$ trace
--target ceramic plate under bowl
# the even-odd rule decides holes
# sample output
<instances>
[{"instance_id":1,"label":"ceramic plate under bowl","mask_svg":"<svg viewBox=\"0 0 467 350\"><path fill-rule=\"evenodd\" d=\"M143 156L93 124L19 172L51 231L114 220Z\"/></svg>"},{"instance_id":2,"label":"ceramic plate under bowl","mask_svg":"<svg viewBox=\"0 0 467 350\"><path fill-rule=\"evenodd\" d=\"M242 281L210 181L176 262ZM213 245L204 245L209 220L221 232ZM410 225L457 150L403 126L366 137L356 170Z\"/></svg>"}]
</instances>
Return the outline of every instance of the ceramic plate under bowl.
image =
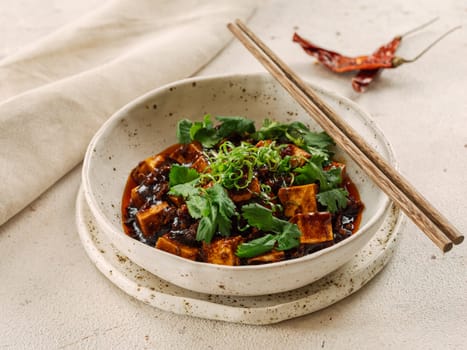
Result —
<instances>
[{"instance_id":1,"label":"ceramic plate under bowl","mask_svg":"<svg viewBox=\"0 0 467 350\"><path fill-rule=\"evenodd\" d=\"M194 78L177 82L153 91L132 102L110 118L96 134L88 147L83 166L83 190L87 202L99 228L120 251L146 270L172 283L187 289L204 293L231 295L259 295L282 292L306 285L337 269L351 259L371 238L387 215L390 202L386 196L351 159L337 148L336 158L345 162L347 172L358 188L365 207L360 230L351 237L331 247L301 258L263 265L233 267L191 261L151 247L131 238L123 233L120 207L124 186L131 169L148 156L158 153L176 142L176 123L183 118L199 120L206 114L219 115L240 115L255 120L258 127L266 117L283 122L300 121L306 124L313 130L319 130L317 125L272 77L266 74L253 74ZM391 149L387 141L368 115L351 101L312 85L319 95L336 111L391 164L395 164Z\"/></svg>"},{"instance_id":2,"label":"ceramic plate under bowl","mask_svg":"<svg viewBox=\"0 0 467 350\"><path fill-rule=\"evenodd\" d=\"M248 324L269 324L309 314L335 303L357 291L373 278L388 262L397 246L398 236L404 226L405 218L395 207L390 208L390 212L373 237L362 250L353 256L351 260L329 275L313 283L292 291L277 294L251 297L214 295L193 292L176 286L148 272L134 263L108 241L108 237L97 226L84 198L81 189L77 197L76 214L79 236L90 259L109 280L129 295L149 305L166 311L209 319Z\"/></svg>"}]
</instances>

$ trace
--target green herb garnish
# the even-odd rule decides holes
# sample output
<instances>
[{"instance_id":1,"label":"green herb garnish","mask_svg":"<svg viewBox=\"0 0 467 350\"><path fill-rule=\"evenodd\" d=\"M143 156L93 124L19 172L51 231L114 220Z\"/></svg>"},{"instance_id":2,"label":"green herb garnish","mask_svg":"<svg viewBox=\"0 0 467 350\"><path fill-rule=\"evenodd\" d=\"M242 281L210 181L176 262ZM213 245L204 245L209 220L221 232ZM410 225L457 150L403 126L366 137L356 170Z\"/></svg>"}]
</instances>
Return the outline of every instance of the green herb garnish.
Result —
<instances>
[{"instance_id":1,"label":"green herb garnish","mask_svg":"<svg viewBox=\"0 0 467 350\"><path fill-rule=\"evenodd\" d=\"M240 244L237 248L236 255L241 258L249 258L257 256L263 254L272 250L276 244L277 240L275 235L271 234L267 234L263 236L245 243Z\"/></svg>"},{"instance_id":2,"label":"green herb garnish","mask_svg":"<svg viewBox=\"0 0 467 350\"><path fill-rule=\"evenodd\" d=\"M224 236L229 236L231 231L232 224L231 219L235 212L235 205L230 198L225 190L220 184L216 184L206 189L197 186L199 183L198 178L193 181L177 185L171 188L169 194L182 196L185 200L191 217L195 219L200 219L197 231L196 240L203 241L210 243L215 233L218 233Z\"/></svg>"},{"instance_id":3,"label":"green herb garnish","mask_svg":"<svg viewBox=\"0 0 467 350\"><path fill-rule=\"evenodd\" d=\"M322 165L323 159L318 157L318 158L313 157L302 167L294 169L299 174L295 178L295 183L300 185L317 182L320 186L320 191L317 195L318 201L332 213L334 213L346 207L348 202L348 193L345 189L341 187L342 181L342 171L339 167L331 168L328 170L323 170Z\"/></svg>"},{"instance_id":4,"label":"green herb garnish","mask_svg":"<svg viewBox=\"0 0 467 350\"><path fill-rule=\"evenodd\" d=\"M199 220L196 239L210 243L215 234L229 236L232 228L232 217L236 215L246 220L248 227L254 227L264 232L264 236L239 245L236 254L242 258L250 258L272 250L287 250L298 246L300 234L298 226L275 216L272 210L255 203L242 206L241 214L236 212L236 207L228 195L227 190L243 190L247 189L259 168L275 175L287 175L291 184L301 184L318 183L320 190L316 199L332 213L346 207L348 200L348 193L342 186L342 178L341 169L337 167L324 170L323 165L329 164L332 153L330 147L335 143L325 132L312 132L301 122L281 123L266 119L260 129L256 130L253 121L242 117L232 116L215 117L219 124L215 127L209 115L205 115L202 121L181 120L177 126L177 138L180 143L201 142L209 162L209 170L201 174L185 166L173 165L169 174L170 184L170 194L182 196L185 200L191 217ZM283 156L281 151L291 142L312 155L310 159L304 158L305 164L300 167L294 167L297 156L291 155ZM259 197L274 208L281 208L280 204L274 204L269 201L269 194L271 187L265 184L260 184L262 192ZM247 141L233 142L228 140L235 136ZM255 143L262 140L267 140L258 148ZM213 185L208 188L202 188L209 183Z\"/></svg>"},{"instance_id":5,"label":"green herb garnish","mask_svg":"<svg viewBox=\"0 0 467 350\"><path fill-rule=\"evenodd\" d=\"M322 191L316 195L317 200L323 205L326 206L329 212L334 213L341 209L345 209L348 203L348 197L349 193L343 188L335 188L326 191Z\"/></svg>"},{"instance_id":6,"label":"green herb garnish","mask_svg":"<svg viewBox=\"0 0 467 350\"><path fill-rule=\"evenodd\" d=\"M184 119L186 120L180 120L177 125L176 135L179 143L186 144L190 143L192 140L190 134L190 130L193 124L191 121Z\"/></svg>"},{"instance_id":7,"label":"green herb garnish","mask_svg":"<svg viewBox=\"0 0 467 350\"><path fill-rule=\"evenodd\" d=\"M195 195L199 195L199 188L195 186L199 183L199 179L198 179L193 180L193 181L181 184L179 184L175 186L170 188L169 194L171 195L180 196L184 198L185 199Z\"/></svg>"},{"instance_id":8,"label":"green herb garnish","mask_svg":"<svg viewBox=\"0 0 467 350\"><path fill-rule=\"evenodd\" d=\"M300 185L309 183L318 182L320 186L320 190L324 191L338 187L342 184L342 180L341 169L338 167L332 168L326 171L323 168L321 160L313 157L303 166L293 170L299 174L295 178L295 182Z\"/></svg>"},{"instance_id":9,"label":"green herb garnish","mask_svg":"<svg viewBox=\"0 0 467 350\"><path fill-rule=\"evenodd\" d=\"M219 116L215 119L221 122L218 129L218 135L223 138L232 136L233 135L239 135L241 136L247 134L251 134L255 132L255 126L253 121L242 117L234 116Z\"/></svg>"},{"instance_id":10,"label":"green herb garnish","mask_svg":"<svg viewBox=\"0 0 467 350\"><path fill-rule=\"evenodd\" d=\"M224 138L230 137L234 135L242 135L253 133L255 132L254 121L242 117L230 116L219 116L215 119L221 122L219 126L215 128L211 120L211 116L208 114L203 117L203 122L192 122L186 119L178 122L177 129L177 138L180 144L181 143L187 144L193 141L199 141L205 148L210 148L217 144Z\"/></svg>"},{"instance_id":11,"label":"green herb garnish","mask_svg":"<svg viewBox=\"0 0 467 350\"><path fill-rule=\"evenodd\" d=\"M258 140L264 140L269 139L274 140L278 140L286 142L291 142L307 151L311 154L324 157L327 161L330 158L331 154L329 147L334 145L333 139L323 132L312 132L302 123L298 122L294 122L287 124L273 121L266 119L263 124L263 126L252 136Z\"/></svg>"},{"instance_id":12,"label":"green herb garnish","mask_svg":"<svg viewBox=\"0 0 467 350\"><path fill-rule=\"evenodd\" d=\"M228 189L240 190L248 187L254 175L254 172L261 167L266 167L269 172L276 173L285 173L291 170L290 157L285 158L281 158L280 151L284 146L276 146L275 141L269 144L261 147L257 147L247 142L242 142L236 146L231 141L226 141L220 145L218 151L212 151L210 154L210 172L204 177L206 177Z\"/></svg>"},{"instance_id":13,"label":"green herb garnish","mask_svg":"<svg viewBox=\"0 0 467 350\"><path fill-rule=\"evenodd\" d=\"M191 140L195 140L200 142L203 146L208 148L212 147L218 143L221 139L220 135L218 135L217 131L214 127L210 115L205 115L202 122L194 122L190 129L190 136Z\"/></svg>"},{"instance_id":14,"label":"green herb garnish","mask_svg":"<svg viewBox=\"0 0 467 350\"><path fill-rule=\"evenodd\" d=\"M170 171L169 176L169 183L170 187L189 182L196 179L200 176L198 172L195 169L184 166L176 165L178 164L173 164Z\"/></svg>"},{"instance_id":15,"label":"green herb garnish","mask_svg":"<svg viewBox=\"0 0 467 350\"><path fill-rule=\"evenodd\" d=\"M287 250L299 246L300 231L297 225L291 223L273 216L273 212L269 209L255 203L242 206L242 216L247 220L248 224L261 230L267 232L271 232L276 234L269 234L254 240L239 245L236 254L242 258L248 258L253 257L271 250L275 247L278 250Z\"/></svg>"}]
</instances>

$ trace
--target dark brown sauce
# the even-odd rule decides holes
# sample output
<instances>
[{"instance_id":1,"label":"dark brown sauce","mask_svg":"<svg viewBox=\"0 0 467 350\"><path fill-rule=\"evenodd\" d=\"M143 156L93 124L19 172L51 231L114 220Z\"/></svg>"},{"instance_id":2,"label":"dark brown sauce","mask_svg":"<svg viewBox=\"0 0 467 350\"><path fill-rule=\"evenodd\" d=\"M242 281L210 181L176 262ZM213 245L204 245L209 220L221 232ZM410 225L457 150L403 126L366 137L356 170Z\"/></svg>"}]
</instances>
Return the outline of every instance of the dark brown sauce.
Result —
<instances>
[{"instance_id":1,"label":"dark brown sauce","mask_svg":"<svg viewBox=\"0 0 467 350\"><path fill-rule=\"evenodd\" d=\"M161 172L155 175L153 174L161 169L156 168L144 178L135 179L135 170L146 161L142 160L131 172L128 178L123 192L121 208L122 216L122 225L125 233L129 236L154 247L160 236L167 234L176 241L192 247L201 247L201 242L196 241L196 232L197 222L189 217L186 205L184 210L169 208L172 221L162 227L150 237L144 235L138 225L135 217L137 212L142 209L146 209L152 205L165 201L171 203L171 199L164 193L160 199L154 198L154 193L158 185L157 181L151 182L146 188L141 189L145 196L145 205L139 206L132 204L131 193L134 188L149 180L153 181L154 176L159 177L168 183L168 172L166 168L178 163L169 157L174 151L181 150L182 155L186 145L174 144L151 158L161 156L168 160L163 163ZM338 242L350 236L357 231L361 223L363 207L357 187L347 175L343 180L343 187L349 192L349 205L344 210L332 215L332 228L335 241L309 245L306 244L286 252L286 259L295 258L315 252ZM250 238L254 236L254 232L241 232L235 228L241 225L233 218L233 229L232 236L237 235ZM283 179L277 183L283 184ZM243 265L246 260L242 260ZM256 174L261 177L260 173ZM201 256L198 260L202 260Z\"/></svg>"},{"instance_id":2,"label":"dark brown sauce","mask_svg":"<svg viewBox=\"0 0 467 350\"><path fill-rule=\"evenodd\" d=\"M133 170L128 177L124 190L122 198L121 208L122 218L124 218L122 222L125 233L130 236L133 236L131 229L124 223L128 218L127 208L130 206L131 196L131 190L139 185L132 177ZM161 152L155 155L167 156L178 148L183 146L180 144L175 144L170 146Z\"/></svg>"},{"instance_id":3,"label":"dark brown sauce","mask_svg":"<svg viewBox=\"0 0 467 350\"><path fill-rule=\"evenodd\" d=\"M126 224L124 223L127 218L127 209L129 206L131 198L130 194L132 189L138 185L133 179L130 174L127 180L124 191L122 199L121 209L122 217L124 219L122 223L123 224L123 228L126 234L131 236L131 234L130 230Z\"/></svg>"},{"instance_id":4,"label":"dark brown sauce","mask_svg":"<svg viewBox=\"0 0 467 350\"><path fill-rule=\"evenodd\" d=\"M359 229L362 217L363 205L360 199L360 195L356 186L347 175L343 180L343 187L348 191L350 202L348 206L340 212L334 215L333 216L333 229L335 241L336 243L352 235Z\"/></svg>"}]
</instances>

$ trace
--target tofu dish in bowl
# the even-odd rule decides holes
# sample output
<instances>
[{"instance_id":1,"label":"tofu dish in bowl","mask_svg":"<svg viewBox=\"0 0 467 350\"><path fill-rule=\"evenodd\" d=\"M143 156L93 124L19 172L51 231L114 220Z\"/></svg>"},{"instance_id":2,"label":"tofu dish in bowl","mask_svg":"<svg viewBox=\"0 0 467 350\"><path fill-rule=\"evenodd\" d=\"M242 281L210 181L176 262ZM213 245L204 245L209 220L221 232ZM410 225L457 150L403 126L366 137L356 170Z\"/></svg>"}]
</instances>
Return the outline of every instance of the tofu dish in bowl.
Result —
<instances>
[{"instance_id":1,"label":"tofu dish in bowl","mask_svg":"<svg viewBox=\"0 0 467 350\"><path fill-rule=\"evenodd\" d=\"M94 136L88 147L83 164L82 187L84 196L98 228L118 251L138 266L170 283L194 292L225 295L262 295L293 290L314 282L349 262L375 235L390 212L391 202L355 161L339 148L271 76L264 74L235 75L197 77L175 82L151 91L128 104L110 118ZM353 102L310 83L314 90L393 165L396 161L388 142L369 116Z\"/></svg>"},{"instance_id":2,"label":"tofu dish in bowl","mask_svg":"<svg viewBox=\"0 0 467 350\"><path fill-rule=\"evenodd\" d=\"M258 128L252 119L234 116L213 118L206 114L202 121L179 120L175 131L178 142L159 153L145 158L130 172L122 199L122 220L125 234L157 249L194 261L232 266L265 264L299 258L331 246L349 237L358 230L364 207L357 188L347 174L345 162L333 159L333 141L326 133L312 131L300 121L285 123L265 119Z\"/></svg>"}]
</instances>

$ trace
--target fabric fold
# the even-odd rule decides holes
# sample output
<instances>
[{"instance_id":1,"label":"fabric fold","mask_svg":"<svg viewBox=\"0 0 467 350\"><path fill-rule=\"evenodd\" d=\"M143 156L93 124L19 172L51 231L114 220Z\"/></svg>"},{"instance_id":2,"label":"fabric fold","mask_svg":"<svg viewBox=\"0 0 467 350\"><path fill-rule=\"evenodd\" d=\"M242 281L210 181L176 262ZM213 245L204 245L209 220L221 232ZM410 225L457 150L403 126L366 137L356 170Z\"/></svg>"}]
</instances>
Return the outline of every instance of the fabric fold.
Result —
<instances>
[{"instance_id":1,"label":"fabric fold","mask_svg":"<svg viewBox=\"0 0 467 350\"><path fill-rule=\"evenodd\" d=\"M87 146L92 136L106 119L125 104L148 91L172 81L193 75L213 58L226 44L230 37L225 25L236 18L247 19L253 10L253 2L244 0L199 1L181 0L174 1L154 0L120 0L111 2L84 18L73 23L18 53L1 61L0 66L0 156L0 224L6 221L37 197L81 161Z\"/></svg>"}]
</instances>

